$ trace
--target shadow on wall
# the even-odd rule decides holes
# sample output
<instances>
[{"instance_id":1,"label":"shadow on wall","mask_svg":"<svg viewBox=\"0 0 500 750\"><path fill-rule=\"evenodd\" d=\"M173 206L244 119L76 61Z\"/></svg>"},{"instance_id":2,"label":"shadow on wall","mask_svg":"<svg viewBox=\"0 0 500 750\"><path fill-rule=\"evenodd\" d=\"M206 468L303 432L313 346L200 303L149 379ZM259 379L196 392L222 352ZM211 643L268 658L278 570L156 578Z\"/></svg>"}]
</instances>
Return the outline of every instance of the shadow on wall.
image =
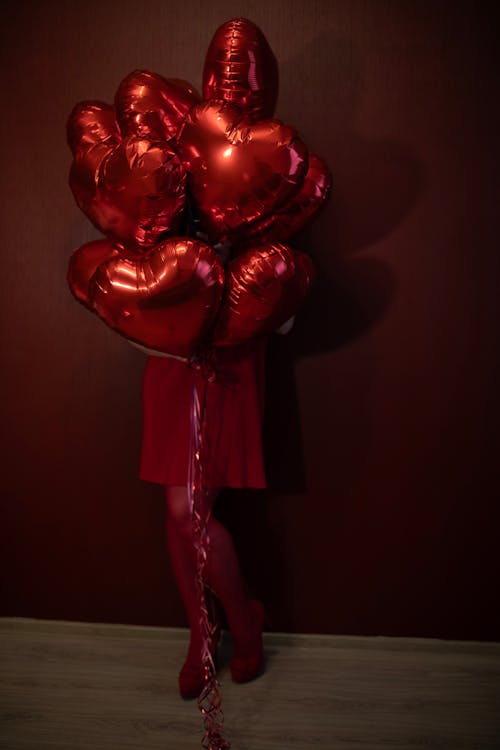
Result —
<instances>
[{"instance_id":1,"label":"shadow on wall","mask_svg":"<svg viewBox=\"0 0 500 750\"><path fill-rule=\"evenodd\" d=\"M291 243L296 248L309 252L315 263L317 278L307 302L297 318L293 331L287 337L271 336L268 360L268 392L265 431L266 465L270 489L288 494L303 493L306 489L299 417L294 372L295 360L337 350L364 335L384 315L394 294L394 277L388 265L377 258L359 256L362 251L380 241L394 230L415 203L423 188L423 173L417 158L409 147L387 139L369 140L356 132L357 111L363 95L364 79L350 40L334 39L329 33L311 42L281 70L287 119L302 133L309 148L325 158L333 174L333 189L327 204L318 218ZM312 71L314 85L293 85L307 69ZM294 123L293 112L308 120ZM318 384L319 390L329 385L322 379Z\"/></svg>"}]
</instances>

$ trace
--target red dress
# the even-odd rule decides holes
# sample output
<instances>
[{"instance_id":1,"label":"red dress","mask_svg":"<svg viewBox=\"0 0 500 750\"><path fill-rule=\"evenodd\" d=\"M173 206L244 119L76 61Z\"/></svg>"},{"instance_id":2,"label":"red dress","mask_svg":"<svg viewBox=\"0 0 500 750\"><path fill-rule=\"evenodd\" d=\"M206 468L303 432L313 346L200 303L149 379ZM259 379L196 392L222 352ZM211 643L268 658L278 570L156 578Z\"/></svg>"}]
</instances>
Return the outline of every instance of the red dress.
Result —
<instances>
[{"instance_id":1,"label":"red dress","mask_svg":"<svg viewBox=\"0 0 500 750\"><path fill-rule=\"evenodd\" d=\"M221 347L218 351L215 381L207 383L206 402L206 485L211 488L232 487L264 488L266 484L262 446L262 430L265 388L265 357L267 337L261 337L236 347ZM166 485L187 486L191 403L193 382L197 384L198 392L201 398L203 383L203 375L180 360L150 356L146 364L143 381L143 432L140 471L140 479Z\"/></svg>"}]
</instances>

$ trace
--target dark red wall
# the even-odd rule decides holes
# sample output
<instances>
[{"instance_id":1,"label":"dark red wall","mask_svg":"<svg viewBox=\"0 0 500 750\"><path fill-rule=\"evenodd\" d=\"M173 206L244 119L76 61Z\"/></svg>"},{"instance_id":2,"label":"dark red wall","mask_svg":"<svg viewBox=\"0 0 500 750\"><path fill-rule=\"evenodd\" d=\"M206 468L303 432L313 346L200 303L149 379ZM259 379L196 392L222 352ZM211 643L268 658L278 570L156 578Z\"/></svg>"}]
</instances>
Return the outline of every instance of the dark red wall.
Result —
<instances>
[{"instance_id":1,"label":"dark red wall","mask_svg":"<svg viewBox=\"0 0 500 750\"><path fill-rule=\"evenodd\" d=\"M269 354L268 412L265 432L270 490L223 496L218 511L235 532L243 566L256 593L264 598L277 630L500 639L500 620L494 609L498 585L498 275L498 138L493 23L486 4L388 1L228 2L118 2L89 0L78 5L64 2L14 3L2 28L2 226L3 584L2 611L4 615L171 625L185 624L164 541L164 512L161 488L137 480L141 423L140 389L144 358L72 300L64 277L71 250L97 235L74 202L66 181L71 156L65 142L65 119L76 101L93 98L111 101L119 81L136 67L200 83L205 50L218 24L239 14L260 24L279 60L281 79L277 116L296 127L311 149L327 158L334 175L333 199L318 221L295 243L311 253L319 270L316 288L290 337L275 339Z\"/></svg>"}]
</instances>

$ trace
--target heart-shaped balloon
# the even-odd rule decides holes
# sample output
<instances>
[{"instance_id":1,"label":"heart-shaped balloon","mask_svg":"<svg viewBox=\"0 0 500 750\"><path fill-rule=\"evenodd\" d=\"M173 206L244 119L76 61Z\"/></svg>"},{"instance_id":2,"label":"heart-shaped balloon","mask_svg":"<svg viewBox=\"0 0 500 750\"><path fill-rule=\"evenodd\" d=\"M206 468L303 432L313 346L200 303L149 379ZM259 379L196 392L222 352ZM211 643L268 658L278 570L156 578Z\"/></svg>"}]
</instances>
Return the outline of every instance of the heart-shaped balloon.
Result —
<instances>
[{"instance_id":1,"label":"heart-shaped balloon","mask_svg":"<svg viewBox=\"0 0 500 750\"><path fill-rule=\"evenodd\" d=\"M112 240L143 249L150 247L158 241L163 233L175 231L178 227L185 202L186 173L176 153L168 143L129 136L121 139L118 133L108 127L109 113L108 109L94 107L92 111L82 103L72 113L68 126L68 141L75 145L79 131L86 135L74 149L74 159L70 172L69 183L77 203L81 209L98 229ZM85 129L81 122L81 114L85 113ZM99 134L105 135L102 141L97 140ZM95 135L95 142L89 137Z\"/></svg>"},{"instance_id":2,"label":"heart-shaped balloon","mask_svg":"<svg viewBox=\"0 0 500 750\"><path fill-rule=\"evenodd\" d=\"M208 49L205 61L203 75L203 99L221 99L238 106L252 121L273 117L278 93L278 67L276 59L262 31L252 22L243 18L236 18L225 23L217 29Z\"/></svg>"},{"instance_id":3,"label":"heart-shaped balloon","mask_svg":"<svg viewBox=\"0 0 500 750\"><path fill-rule=\"evenodd\" d=\"M179 226L185 202L185 191L186 175L178 156L168 144L128 137L114 147L108 148L100 146L77 152L70 173L69 183L79 207L102 233L118 242L145 249L155 244L164 233L175 231Z\"/></svg>"},{"instance_id":4,"label":"heart-shaped balloon","mask_svg":"<svg viewBox=\"0 0 500 750\"><path fill-rule=\"evenodd\" d=\"M116 110L106 103L95 101L81 102L74 107L67 124L68 143L74 155L74 161L70 173L70 185L78 205L98 229L113 240L128 245L133 249L147 249L157 243L165 233L178 231L185 202L185 172L171 143L173 137L190 107L200 99L187 82L166 79L149 71L134 71L122 81L116 95Z\"/></svg>"},{"instance_id":5,"label":"heart-shaped balloon","mask_svg":"<svg viewBox=\"0 0 500 750\"><path fill-rule=\"evenodd\" d=\"M296 131L277 120L271 119L252 124L236 106L217 100L202 103L191 109L179 131L178 147L184 164L189 173L189 186L196 203L203 229L213 243L229 238L234 240L250 222L256 221L275 211L292 197L301 188L307 169L307 150Z\"/></svg>"},{"instance_id":6,"label":"heart-shaped balloon","mask_svg":"<svg viewBox=\"0 0 500 750\"><path fill-rule=\"evenodd\" d=\"M104 239L90 242L85 244L74 251L70 258L67 275L67 280L71 291L77 300L93 312L93 305L89 298L89 290L90 280L99 266L111 258L123 255L123 248L108 240Z\"/></svg>"},{"instance_id":7,"label":"heart-shaped balloon","mask_svg":"<svg viewBox=\"0 0 500 750\"><path fill-rule=\"evenodd\" d=\"M221 262L214 250L204 242L183 237L178 237L165 240L142 255L135 257L113 257L99 266L91 279L89 295L93 308L106 324L127 338L153 350L183 357L190 357L206 336L219 308L224 282L224 270Z\"/></svg>"},{"instance_id":8,"label":"heart-shaped balloon","mask_svg":"<svg viewBox=\"0 0 500 750\"><path fill-rule=\"evenodd\" d=\"M316 155L309 153L308 169L303 183L299 191L281 208L267 217L248 226L242 239L241 249L261 243L274 242L284 242L302 230L318 213L324 204L330 191L332 183L331 173L323 159ZM236 253L240 252L238 247Z\"/></svg>"},{"instance_id":9,"label":"heart-shaped balloon","mask_svg":"<svg viewBox=\"0 0 500 750\"><path fill-rule=\"evenodd\" d=\"M148 139L165 141L174 138L180 125L190 108L200 101L200 96L189 83L175 79L166 79L156 73L145 70L136 70L127 76L120 84L115 97L116 118L122 133Z\"/></svg>"},{"instance_id":10,"label":"heart-shaped balloon","mask_svg":"<svg viewBox=\"0 0 500 750\"><path fill-rule=\"evenodd\" d=\"M85 101L75 105L68 119L67 126L67 140L75 159L70 170L70 185L72 179L76 182L73 192L79 206L83 207L90 204L96 192L96 188L99 178L99 172L103 159L107 157L114 147L120 143L121 137L115 117L113 107L105 103L96 101Z\"/></svg>"},{"instance_id":11,"label":"heart-shaped balloon","mask_svg":"<svg viewBox=\"0 0 500 750\"><path fill-rule=\"evenodd\" d=\"M307 293L314 277L314 269L311 259L305 253L297 253L285 245L274 243L250 249L231 261L228 269L224 298L219 314L213 339L216 346L236 345L256 336L274 331L297 312Z\"/></svg>"}]
</instances>

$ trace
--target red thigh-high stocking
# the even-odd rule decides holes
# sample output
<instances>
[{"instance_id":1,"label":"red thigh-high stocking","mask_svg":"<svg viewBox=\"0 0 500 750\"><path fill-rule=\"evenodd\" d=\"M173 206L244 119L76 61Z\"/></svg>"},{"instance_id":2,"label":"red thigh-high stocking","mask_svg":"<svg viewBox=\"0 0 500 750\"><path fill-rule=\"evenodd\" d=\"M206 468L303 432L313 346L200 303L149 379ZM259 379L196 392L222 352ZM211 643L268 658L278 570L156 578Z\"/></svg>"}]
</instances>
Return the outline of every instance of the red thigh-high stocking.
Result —
<instances>
[{"instance_id":1,"label":"red thigh-high stocking","mask_svg":"<svg viewBox=\"0 0 500 750\"><path fill-rule=\"evenodd\" d=\"M262 660L262 653L255 654L257 638L257 651L261 652L261 636L263 614L259 603L249 600L230 532L210 514L219 490L210 490L207 495L205 513L207 520L207 529L210 541L205 574L207 582L223 606L234 641L235 651L232 667L233 678L242 681L256 675L248 672L258 672L261 664L242 674L240 661L253 651L253 662ZM187 487L166 486L166 536L175 579L186 610L190 629L190 647L183 670L194 674L196 667L200 668L202 635L200 627L199 597L196 582L196 551L193 544L192 524ZM186 695L190 692L196 693L196 685L191 692L181 687L181 692Z\"/></svg>"}]
</instances>

